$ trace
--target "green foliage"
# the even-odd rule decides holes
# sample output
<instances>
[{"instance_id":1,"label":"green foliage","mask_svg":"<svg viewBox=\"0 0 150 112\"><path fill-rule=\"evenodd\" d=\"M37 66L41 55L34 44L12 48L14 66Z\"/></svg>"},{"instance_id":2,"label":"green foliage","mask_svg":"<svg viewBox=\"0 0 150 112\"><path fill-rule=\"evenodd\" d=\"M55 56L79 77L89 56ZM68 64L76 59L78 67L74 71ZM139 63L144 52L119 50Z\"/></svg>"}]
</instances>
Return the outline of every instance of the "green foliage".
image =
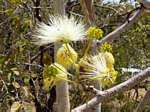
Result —
<instances>
[{"instance_id":1,"label":"green foliage","mask_svg":"<svg viewBox=\"0 0 150 112\"><path fill-rule=\"evenodd\" d=\"M51 69L50 65L53 61L52 56L47 56L53 54L52 49L45 52L42 58L42 53L34 59L34 58L39 52L39 48L31 43L31 35L34 28L38 22L36 16L36 9L33 4L31 0L0 0L0 108L0 112L5 112L12 109L19 111L34 112L35 108L34 101L39 100L42 109L44 109L48 106L47 96L49 96L49 89L50 83L46 81L45 85L47 85L47 93L43 88L44 84L44 80L57 73L59 72L55 69ZM136 68L143 69L150 66L150 38L149 30L150 32L150 27L149 23L150 17L142 15L142 16L137 23L133 25L133 27L120 35L117 36L121 37L113 42L112 47L104 45L103 48L104 51L112 50L115 60L115 68L118 72L118 75L116 84L123 82L131 77L131 73L125 73L125 76L121 71L121 67L132 67ZM123 15L134 8L134 7L126 3L125 4L115 5L111 5L107 4L106 7L102 7L95 3L95 11L96 25L100 27L104 32L104 36L106 35L115 29L127 19L127 15ZM143 96L143 92L141 92L141 87L139 93L142 95L137 98L132 98L133 91L126 93L121 93L113 97L111 102L107 102L102 104L102 112L112 112L112 108L116 109L116 111L125 112L132 112L135 108ZM76 83L70 84L71 88L70 90L71 104L72 108L77 106L86 102L94 96L93 93L85 90L85 85L91 85L91 82L86 80L82 80L78 77L72 76L68 77ZM48 18L48 15L53 13L53 9L51 8L53 4L48 1L50 0L46 0L41 2L39 10L40 16L41 14L42 21L47 22ZM71 9L70 13L78 18L82 17L83 13L81 10L81 6L77 4ZM84 49L84 45L87 44L82 42L73 43L73 46L78 53L81 59ZM149 87L148 83L144 83L144 87ZM145 107L145 111L150 111L149 107ZM74 67L69 70L74 73ZM45 75L41 74L44 68ZM43 64L48 65L43 68Z\"/></svg>"}]
</instances>

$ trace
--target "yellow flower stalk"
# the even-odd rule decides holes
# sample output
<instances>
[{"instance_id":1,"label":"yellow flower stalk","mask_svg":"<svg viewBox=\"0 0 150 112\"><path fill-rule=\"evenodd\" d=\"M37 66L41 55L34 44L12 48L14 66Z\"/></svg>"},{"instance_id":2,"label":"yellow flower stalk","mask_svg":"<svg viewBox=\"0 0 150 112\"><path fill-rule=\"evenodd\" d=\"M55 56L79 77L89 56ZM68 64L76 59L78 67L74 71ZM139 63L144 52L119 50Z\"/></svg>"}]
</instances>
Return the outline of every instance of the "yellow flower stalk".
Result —
<instances>
[{"instance_id":1,"label":"yellow flower stalk","mask_svg":"<svg viewBox=\"0 0 150 112\"><path fill-rule=\"evenodd\" d=\"M57 63L53 63L55 64L47 65L45 66L43 72L44 84L43 88L46 90L50 89L49 88L50 85L51 87L55 85L57 84L55 83L59 83L59 81L63 80L68 81L67 76L67 74L69 74L65 68L61 65Z\"/></svg>"},{"instance_id":2,"label":"yellow flower stalk","mask_svg":"<svg viewBox=\"0 0 150 112\"><path fill-rule=\"evenodd\" d=\"M58 50L56 54L56 59L57 63L58 63L65 67L65 68L69 68L76 63L78 56L77 52L68 44L63 44Z\"/></svg>"},{"instance_id":3,"label":"yellow flower stalk","mask_svg":"<svg viewBox=\"0 0 150 112\"><path fill-rule=\"evenodd\" d=\"M101 39L103 37L103 33L102 29L94 27L89 27L89 29L87 31L87 35L89 38L96 39Z\"/></svg>"}]
</instances>

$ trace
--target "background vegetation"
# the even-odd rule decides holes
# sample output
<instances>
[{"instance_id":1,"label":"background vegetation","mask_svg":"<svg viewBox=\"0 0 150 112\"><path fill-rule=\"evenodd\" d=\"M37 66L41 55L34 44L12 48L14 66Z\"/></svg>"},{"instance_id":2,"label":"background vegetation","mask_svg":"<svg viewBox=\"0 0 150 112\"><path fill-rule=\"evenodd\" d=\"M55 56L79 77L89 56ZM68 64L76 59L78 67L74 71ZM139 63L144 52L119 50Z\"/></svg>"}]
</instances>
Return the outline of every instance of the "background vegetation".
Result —
<instances>
[{"instance_id":1,"label":"background vegetation","mask_svg":"<svg viewBox=\"0 0 150 112\"><path fill-rule=\"evenodd\" d=\"M53 1L51 0L0 0L0 112L5 112L10 111L11 107L15 105L20 106L16 103L21 102L22 106L23 105L20 111L31 112L29 111L46 112L50 112L53 100L54 99L49 98L55 96L55 92L53 93L47 92L42 89L43 85L43 81L42 72L44 64L48 65L53 62L53 51L52 53L53 44L45 46L39 47L33 44L31 40L31 35L37 23L41 21L47 23L48 19L48 15L53 14ZM131 68L129 67L140 69L142 70L150 66L150 18L147 14L143 14L137 22L130 29L118 36L119 38L112 43L113 49L113 54L116 60L115 64L115 68L119 73L117 80L114 85L124 81L131 77L131 76L135 74L127 73L123 73L121 68ZM124 0L121 0L119 4L112 3L108 3L102 4L95 0L96 25L102 29L103 29L105 35L112 31L125 22L131 14L129 13L139 5L138 3L132 4ZM102 112L132 112L134 110L146 91L149 87L149 79L147 79L139 85L135 86L131 91L124 92L114 96L110 102L106 102L102 104ZM90 99L92 93L85 91L83 87L76 87L70 90L71 102L71 109L79 105L84 103ZM78 0L70 1L72 0L66 0L67 4L66 7L66 11L68 15L73 15L78 18L82 18L86 23L85 17ZM82 52L82 44L78 43L74 45L76 50L80 53ZM145 112L149 112L150 108L148 105L145 109Z\"/></svg>"}]
</instances>

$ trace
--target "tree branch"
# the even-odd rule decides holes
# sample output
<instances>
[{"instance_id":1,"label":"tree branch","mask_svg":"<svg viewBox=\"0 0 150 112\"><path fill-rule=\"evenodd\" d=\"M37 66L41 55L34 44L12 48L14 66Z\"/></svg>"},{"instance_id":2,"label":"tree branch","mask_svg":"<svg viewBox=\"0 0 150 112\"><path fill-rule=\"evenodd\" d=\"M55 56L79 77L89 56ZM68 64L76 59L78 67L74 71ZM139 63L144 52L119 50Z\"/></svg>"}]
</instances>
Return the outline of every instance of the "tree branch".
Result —
<instances>
[{"instance_id":1,"label":"tree branch","mask_svg":"<svg viewBox=\"0 0 150 112\"><path fill-rule=\"evenodd\" d=\"M149 104L150 102L150 90L148 90L145 95L141 102L139 104L135 111L136 112L143 112L145 105Z\"/></svg>"},{"instance_id":2,"label":"tree branch","mask_svg":"<svg viewBox=\"0 0 150 112\"><path fill-rule=\"evenodd\" d=\"M43 53L53 46L53 44L50 44L50 45L46 47L39 51L36 55L31 58L31 63L36 59Z\"/></svg>"},{"instance_id":3,"label":"tree branch","mask_svg":"<svg viewBox=\"0 0 150 112\"><path fill-rule=\"evenodd\" d=\"M94 26L95 24L95 17L94 16L95 12L94 14L93 0L80 0L80 3L82 7L82 9L84 12L87 20L89 24L90 25Z\"/></svg>"},{"instance_id":4,"label":"tree branch","mask_svg":"<svg viewBox=\"0 0 150 112\"><path fill-rule=\"evenodd\" d=\"M97 42L98 45L100 45L106 42L110 42L118 37L117 35L121 34L123 32L128 29L135 23L142 13L144 9L145 8L141 6L138 10L137 8L137 10L132 17L127 20L125 20L127 21L115 30L104 37L104 38Z\"/></svg>"},{"instance_id":5,"label":"tree branch","mask_svg":"<svg viewBox=\"0 0 150 112\"><path fill-rule=\"evenodd\" d=\"M91 108L104 101L105 100L109 100L107 99L114 95L120 92L123 92L129 90L136 85L145 79L150 76L150 67L146 69L136 75L128 80L124 82L109 89L104 91L100 91L97 96L96 96L86 103L73 109L71 112L82 112L84 110Z\"/></svg>"},{"instance_id":6,"label":"tree branch","mask_svg":"<svg viewBox=\"0 0 150 112\"><path fill-rule=\"evenodd\" d=\"M70 112L70 108L69 93L69 86L67 81L63 81L64 80L60 81L60 82L56 84L56 102L57 110L55 111L60 112ZM66 11L65 13L65 8L66 4L65 0L54 0L54 12L55 14L62 15L62 16L65 15ZM58 48L61 46L58 42L56 45L55 43L54 50L55 55L56 55Z\"/></svg>"}]
</instances>

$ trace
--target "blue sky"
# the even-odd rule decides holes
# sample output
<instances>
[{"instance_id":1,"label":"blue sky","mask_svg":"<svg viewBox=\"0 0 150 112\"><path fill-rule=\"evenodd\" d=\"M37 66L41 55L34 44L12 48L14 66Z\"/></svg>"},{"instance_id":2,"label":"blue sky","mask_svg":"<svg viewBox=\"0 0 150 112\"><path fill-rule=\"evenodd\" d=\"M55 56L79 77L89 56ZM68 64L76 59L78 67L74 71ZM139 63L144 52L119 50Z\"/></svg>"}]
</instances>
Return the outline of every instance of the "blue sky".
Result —
<instances>
[{"instance_id":1,"label":"blue sky","mask_svg":"<svg viewBox=\"0 0 150 112\"><path fill-rule=\"evenodd\" d=\"M103 0L106 2L114 2L118 3L120 0Z\"/></svg>"},{"instance_id":2,"label":"blue sky","mask_svg":"<svg viewBox=\"0 0 150 112\"><path fill-rule=\"evenodd\" d=\"M119 3L121 1L119 0L104 0L104 2L110 2ZM133 0L128 0L128 1L133 3L135 1Z\"/></svg>"}]
</instances>

